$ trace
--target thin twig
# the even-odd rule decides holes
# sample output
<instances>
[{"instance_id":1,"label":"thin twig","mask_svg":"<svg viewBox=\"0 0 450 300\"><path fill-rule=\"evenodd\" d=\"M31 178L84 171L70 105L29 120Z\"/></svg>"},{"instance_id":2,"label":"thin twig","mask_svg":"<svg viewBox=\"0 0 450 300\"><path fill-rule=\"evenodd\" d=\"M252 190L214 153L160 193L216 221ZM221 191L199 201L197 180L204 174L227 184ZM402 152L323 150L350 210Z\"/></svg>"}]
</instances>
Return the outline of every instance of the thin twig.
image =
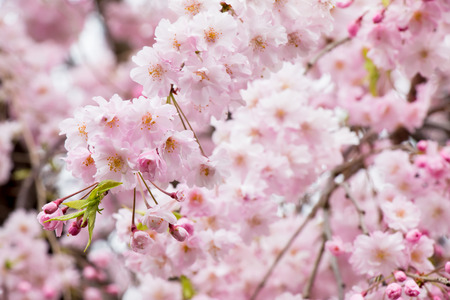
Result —
<instances>
[{"instance_id":1,"label":"thin twig","mask_svg":"<svg viewBox=\"0 0 450 300\"><path fill-rule=\"evenodd\" d=\"M43 168L46 164L50 157L54 155L57 150L65 141L65 137L60 137L50 149L48 150L37 168L32 168L31 174L22 182L21 186L16 199L15 208L24 208L28 197L28 193L35 179L40 173Z\"/></svg>"},{"instance_id":2,"label":"thin twig","mask_svg":"<svg viewBox=\"0 0 450 300\"><path fill-rule=\"evenodd\" d=\"M172 91L171 90L170 96L172 99L174 104L177 108L181 113L193 134L198 144L200 149L203 156L207 157L204 151L196 134L187 118L184 113L180 106L177 102L174 96ZM181 119L181 116L180 117ZM183 124L184 126L184 123Z\"/></svg>"},{"instance_id":3,"label":"thin twig","mask_svg":"<svg viewBox=\"0 0 450 300\"><path fill-rule=\"evenodd\" d=\"M135 223L135 212L136 196L136 188L134 188L133 192L133 196L132 213L131 230L135 229L136 228Z\"/></svg>"},{"instance_id":4,"label":"thin twig","mask_svg":"<svg viewBox=\"0 0 450 300\"><path fill-rule=\"evenodd\" d=\"M450 281L448 278L442 277L434 277L430 278L430 277L421 276L410 273L406 273L407 276L412 278L415 280L423 283L428 282L432 282L439 283L448 287L450 287Z\"/></svg>"},{"instance_id":5,"label":"thin twig","mask_svg":"<svg viewBox=\"0 0 450 300\"><path fill-rule=\"evenodd\" d=\"M304 73L305 76L310 70L316 64L318 60L326 54L330 52L337 47L351 40L350 36L345 38L328 44L327 45L327 46L322 49L312 60L308 62Z\"/></svg>"},{"instance_id":6,"label":"thin twig","mask_svg":"<svg viewBox=\"0 0 450 300\"><path fill-rule=\"evenodd\" d=\"M145 181L145 180L140 172L136 173L139 175L142 180L142 181L146 187L149 193L153 199L156 205L158 205L158 203L154 196L153 195L150 189Z\"/></svg>"},{"instance_id":7,"label":"thin twig","mask_svg":"<svg viewBox=\"0 0 450 300\"><path fill-rule=\"evenodd\" d=\"M310 298L311 291L317 274L318 268L322 259L324 253L325 247L326 238L324 234L323 238L319 252L314 263L314 265L310 276L307 283L304 288L303 294L303 298L307 299Z\"/></svg>"},{"instance_id":8,"label":"thin twig","mask_svg":"<svg viewBox=\"0 0 450 300\"><path fill-rule=\"evenodd\" d=\"M268 279L271 275L273 271L281 259L288 250L293 243L297 237L303 230L309 222L315 215L316 212L319 208L319 204L321 203L317 203L316 205L307 216L303 222L297 229L288 241L284 247L281 251L277 256L268 270L265 274L263 278L258 285L250 299L251 300L255 300L261 290L265 285Z\"/></svg>"},{"instance_id":9,"label":"thin twig","mask_svg":"<svg viewBox=\"0 0 450 300\"><path fill-rule=\"evenodd\" d=\"M424 123L423 127L426 128L426 127L434 129L438 129L443 131L448 135L450 135L450 126L446 124L439 123L426 120Z\"/></svg>"},{"instance_id":10,"label":"thin twig","mask_svg":"<svg viewBox=\"0 0 450 300\"><path fill-rule=\"evenodd\" d=\"M250 299L250 300L254 300L265 285L268 279L271 275L281 259L289 249L297 237L303 230L309 222L311 220L314 218L318 210L324 206L332 192L336 188L336 184L334 182L334 175L331 179L331 176L327 185L326 190L322 195L318 202L315 205L302 223L297 229L288 241L282 250L277 256L268 270L258 285Z\"/></svg>"},{"instance_id":11,"label":"thin twig","mask_svg":"<svg viewBox=\"0 0 450 300\"><path fill-rule=\"evenodd\" d=\"M344 183L343 182L342 187L344 188L346 195L345 193L346 198L350 200L353 204L355 207L357 211L359 219L359 226L363 233L367 235L368 235L369 232L365 224L364 219L365 211L361 209L361 208L354 197L351 195L350 190L348 184Z\"/></svg>"},{"instance_id":12,"label":"thin twig","mask_svg":"<svg viewBox=\"0 0 450 300\"><path fill-rule=\"evenodd\" d=\"M338 298L339 300L343 300L344 298L344 292L345 284L343 281L338 262L337 263L337 259L335 256L331 256L330 261L333 272L336 282L338 290ZM332 239L332 234L330 221L329 216L329 207L330 206L326 205L323 211L324 225L324 233L326 237L327 241Z\"/></svg>"}]
</instances>

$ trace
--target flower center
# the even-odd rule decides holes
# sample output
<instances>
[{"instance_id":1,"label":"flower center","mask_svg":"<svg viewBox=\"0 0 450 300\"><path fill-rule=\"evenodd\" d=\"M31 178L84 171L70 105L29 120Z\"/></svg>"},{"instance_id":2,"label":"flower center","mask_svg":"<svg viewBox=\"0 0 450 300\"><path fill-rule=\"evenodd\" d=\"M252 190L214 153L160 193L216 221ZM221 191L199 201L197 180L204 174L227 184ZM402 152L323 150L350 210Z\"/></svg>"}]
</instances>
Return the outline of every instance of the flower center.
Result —
<instances>
[{"instance_id":1,"label":"flower center","mask_svg":"<svg viewBox=\"0 0 450 300\"><path fill-rule=\"evenodd\" d=\"M107 158L108 163L110 170L116 172L121 171L122 168L124 164L123 160L117 153L113 156L111 156Z\"/></svg>"}]
</instances>

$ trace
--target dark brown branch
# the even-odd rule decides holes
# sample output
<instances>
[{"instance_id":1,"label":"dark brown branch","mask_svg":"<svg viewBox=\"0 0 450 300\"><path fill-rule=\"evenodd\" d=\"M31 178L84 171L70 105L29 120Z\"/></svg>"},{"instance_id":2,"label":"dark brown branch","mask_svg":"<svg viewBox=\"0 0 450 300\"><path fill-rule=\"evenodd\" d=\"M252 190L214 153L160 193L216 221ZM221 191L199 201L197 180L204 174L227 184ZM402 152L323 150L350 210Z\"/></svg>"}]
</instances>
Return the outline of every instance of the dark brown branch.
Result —
<instances>
[{"instance_id":1,"label":"dark brown branch","mask_svg":"<svg viewBox=\"0 0 450 300\"><path fill-rule=\"evenodd\" d=\"M306 285L305 286L304 291L302 296L306 299L310 298L312 288L317 274L318 268L322 259L324 252L325 248L326 238L324 234L323 239L319 252L314 263L314 265L310 276Z\"/></svg>"}]
</instances>

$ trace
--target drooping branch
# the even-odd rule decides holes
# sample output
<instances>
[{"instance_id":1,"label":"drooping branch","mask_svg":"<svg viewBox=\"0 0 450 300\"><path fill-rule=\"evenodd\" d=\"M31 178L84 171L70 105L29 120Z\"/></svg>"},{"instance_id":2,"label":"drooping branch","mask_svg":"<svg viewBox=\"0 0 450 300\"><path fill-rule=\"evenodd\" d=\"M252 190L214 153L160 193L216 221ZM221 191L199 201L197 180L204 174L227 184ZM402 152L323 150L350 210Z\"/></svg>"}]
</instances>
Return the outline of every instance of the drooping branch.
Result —
<instances>
[{"instance_id":1,"label":"drooping branch","mask_svg":"<svg viewBox=\"0 0 450 300\"><path fill-rule=\"evenodd\" d=\"M304 72L304 76L305 75L312 69L319 59L339 46L346 43L352 39L349 37L347 37L340 40L335 41L331 43L327 44L327 46L322 49L313 59L308 62Z\"/></svg>"}]
</instances>

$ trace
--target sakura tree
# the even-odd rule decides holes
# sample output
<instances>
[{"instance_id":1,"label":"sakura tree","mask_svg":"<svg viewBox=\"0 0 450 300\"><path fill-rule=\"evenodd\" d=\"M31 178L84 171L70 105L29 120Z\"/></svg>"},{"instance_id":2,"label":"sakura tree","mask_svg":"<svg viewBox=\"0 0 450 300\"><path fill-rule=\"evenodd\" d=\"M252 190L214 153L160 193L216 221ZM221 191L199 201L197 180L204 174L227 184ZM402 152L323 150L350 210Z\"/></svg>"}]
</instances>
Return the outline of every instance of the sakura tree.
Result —
<instances>
[{"instance_id":1,"label":"sakura tree","mask_svg":"<svg viewBox=\"0 0 450 300\"><path fill-rule=\"evenodd\" d=\"M172 300L243 299L258 300L345 299L450 299L450 2L446 0L165 0L4 0L0 2L0 155L0 185L2 205L0 236L0 299L165 299Z\"/></svg>"}]
</instances>

